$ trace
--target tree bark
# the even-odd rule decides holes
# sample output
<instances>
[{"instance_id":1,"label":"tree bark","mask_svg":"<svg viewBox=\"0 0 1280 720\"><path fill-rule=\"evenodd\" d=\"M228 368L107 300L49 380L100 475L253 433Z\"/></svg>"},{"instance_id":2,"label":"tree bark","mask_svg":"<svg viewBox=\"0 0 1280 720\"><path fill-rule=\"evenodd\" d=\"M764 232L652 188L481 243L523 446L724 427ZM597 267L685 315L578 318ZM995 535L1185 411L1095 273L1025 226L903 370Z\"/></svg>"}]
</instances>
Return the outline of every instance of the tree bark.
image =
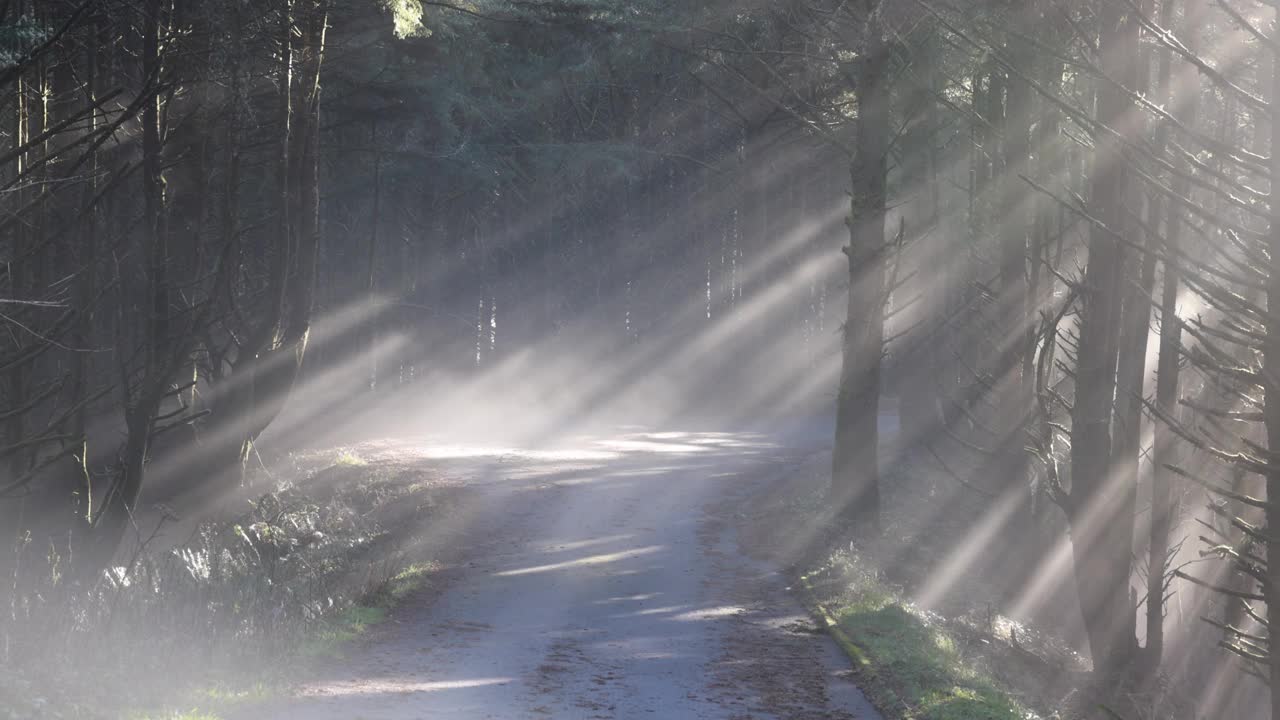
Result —
<instances>
[{"instance_id":1,"label":"tree bark","mask_svg":"<svg viewBox=\"0 0 1280 720\"><path fill-rule=\"evenodd\" d=\"M1112 135L1098 134L1089 181L1091 210L1104 227L1092 226L1088 241L1088 263L1084 278L1084 305L1081 313L1075 402L1072 412L1071 448L1072 482L1068 513L1071 530L1076 585L1097 677L1113 684L1129 664L1135 644L1134 613L1129 596L1135 496L1134 488L1113 473L1113 409L1116 390L1124 255L1115 234L1127 225L1124 204L1129 184L1120 144ZM1100 27L1099 52L1102 67L1112 77L1123 77L1137 43L1137 25L1126 5L1105 0L1096 5ZM1125 91L1103 82L1097 90L1098 120L1124 135L1128 132L1124 124L1130 105Z\"/></svg>"},{"instance_id":2,"label":"tree bark","mask_svg":"<svg viewBox=\"0 0 1280 720\"><path fill-rule=\"evenodd\" d=\"M370 123L370 142L373 158L373 191L372 212L370 220L370 234L367 252L367 293L373 314L368 323L368 332L367 347L369 366L366 389L370 391L376 391L378 384L378 358L376 349L378 337L378 326L379 318L376 312L377 298L377 263L382 193L382 158L378 148L377 121L375 117Z\"/></svg>"},{"instance_id":3,"label":"tree bark","mask_svg":"<svg viewBox=\"0 0 1280 720\"><path fill-rule=\"evenodd\" d=\"M1154 426L1152 497L1152 513L1147 562L1147 585L1145 671L1150 678L1158 672L1164 653L1164 606L1166 565L1170 549L1170 536L1179 511L1179 480L1168 467L1174 463L1177 438L1167 424L1158 422ZM1160 344L1157 363L1156 403L1163 415L1174 417L1178 409L1182 328L1177 317L1177 300L1181 282L1178 264L1166 261L1163 266L1160 314ZM1196 127L1200 88L1195 82L1184 86L1183 90L1175 91L1171 82L1171 64L1168 54L1162 54L1159 70L1161 95L1167 96L1175 117L1187 127ZM1162 207L1166 257L1176 257L1181 248L1182 214L1173 203L1164 203ZM1193 53L1198 53L1203 6L1200 0L1189 0L1185 6L1182 30L1179 35ZM1173 192L1180 197L1190 197L1192 188L1184 171L1173 179ZM1166 0L1161 7L1161 26L1172 27L1175 1ZM1163 123L1158 132L1157 146L1160 150L1167 146L1169 128Z\"/></svg>"},{"instance_id":4,"label":"tree bark","mask_svg":"<svg viewBox=\"0 0 1280 720\"><path fill-rule=\"evenodd\" d=\"M1270 167L1272 178L1269 195L1270 225L1268 241L1270 264L1267 285L1267 304L1265 352L1263 364L1264 388L1264 416L1268 448L1273 452L1280 451L1280 373L1280 269L1280 180L1280 154L1274 151L1280 147L1280 122L1272 122ZM1265 475L1267 505L1265 510L1266 546L1268 562L1266 569L1267 583L1262 585L1269 618L1275 623L1280 605L1280 531L1280 481L1280 470L1273 466ZM1268 677L1273 693L1280 691L1280 648L1272 647L1268 655ZM1270 80L1271 88L1270 99L1272 103L1280 101L1280 72L1273 66ZM1280 702L1272 701L1271 706L1271 720L1280 720Z\"/></svg>"},{"instance_id":5,"label":"tree bark","mask_svg":"<svg viewBox=\"0 0 1280 720\"><path fill-rule=\"evenodd\" d=\"M159 93L150 90L152 97L147 98L141 114L142 130L141 181L144 207L142 248L146 289L146 304L143 338L143 371L134 388L128 387L128 372L122 368L128 361L122 356L118 358L124 379L126 439L118 460L113 481L94 519L95 546L81 556L88 561L84 569L92 572L104 567L122 541L142 491L147 458L154 422L173 371L171 360L175 356L170 328L169 238L166 223L161 128L163 99ZM144 7L141 61L143 77L153 79L161 73L160 24L163 0L147 0ZM118 348L117 353L124 354L125 348Z\"/></svg>"},{"instance_id":6,"label":"tree bark","mask_svg":"<svg viewBox=\"0 0 1280 720\"><path fill-rule=\"evenodd\" d=\"M935 376L943 369L936 350L938 343L946 343L937 336L944 332L943 319L946 311L949 271L944 264L932 262L929 258L942 256L949 251L947 234L940 225L940 192L937 141L940 107L937 101L942 92L938 66L941 50L937 31L933 27L917 30L922 36L913 49L918 65L920 79L912 91L916 99L912 106L920 126L914 152L923 155L922 176L917 180L925 186L916 216L921 219L914 244L921 246L917 251L916 282L921 310L915 339L898 380L900 400L899 410L902 439L897 445L904 451L931 442L938 429L938 383Z\"/></svg>"},{"instance_id":7,"label":"tree bark","mask_svg":"<svg viewBox=\"0 0 1280 720\"><path fill-rule=\"evenodd\" d=\"M1147 354L1150 341L1151 299L1154 293L1157 266L1156 241L1133 216L1141 216L1145 207L1147 227L1158 227L1161 213L1160 197L1148 197L1133 183L1126 191L1130 208L1122 221L1124 234L1142 246L1143 251L1133 252L1125 259L1122 282L1121 344L1119 356L1113 472L1124 495L1123 515L1117 516L1116 522L1134 524L1130 518L1136 510L1136 495L1140 477L1142 445L1143 407ZM1128 72L1118 77L1129 89L1146 94L1149 90L1150 50L1144 47L1135 61L1127 66ZM1155 14L1151 0L1141 0L1143 13L1150 17ZM1162 612L1164 599L1161 595L1155 609ZM1156 575L1163 576L1163 565Z\"/></svg>"},{"instance_id":8,"label":"tree bark","mask_svg":"<svg viewBox=\"0 0 1280 720\"><path fill-rule=\"evenodd\" d=\"M1038 58L1029 38L1035 37L1037 18L1035 2L1014 8L1013 31L1005 44L1010 60L1021 73L1010 73L1004 84L1007 99L1003 122L1003 173L998 184L999 258L999 290L995 313L1000 360L993 369L1000 417L994 425L999 433L996 462L996 484L1014 509L1000 528L1005 550L997 555L999 564L1011 573L1011 583L1019 583L1029 561L1026 552L1034 531L1030 513L1032 499L1025 431L1032 410L1035 302L1030 293L1028 261L1035 225L1034 204L1023 178L1032 176L1032 137L1035 106L1033 88L1022 72L1033 78Z\"/></svg>"},{"instance_id":9,"label":"tree bark","mask_svg":"<svg viewBox=\"0 0 1280 720\"><path fill-rule=\"evenodd\" d=\"M871 536L880 530L879 451L878 423L884 331L885 267L889 252L885 236L888 154L891 137L889 70L891 54L876 15L878 10L869 10L865 28L864 51L856 70L859 110L855 156L851 165L852 193L848 255L850 288L843 342L843 364L838 395L832 481L830 498L845 528L858 535Z\"/></svg>"}]
</instances>

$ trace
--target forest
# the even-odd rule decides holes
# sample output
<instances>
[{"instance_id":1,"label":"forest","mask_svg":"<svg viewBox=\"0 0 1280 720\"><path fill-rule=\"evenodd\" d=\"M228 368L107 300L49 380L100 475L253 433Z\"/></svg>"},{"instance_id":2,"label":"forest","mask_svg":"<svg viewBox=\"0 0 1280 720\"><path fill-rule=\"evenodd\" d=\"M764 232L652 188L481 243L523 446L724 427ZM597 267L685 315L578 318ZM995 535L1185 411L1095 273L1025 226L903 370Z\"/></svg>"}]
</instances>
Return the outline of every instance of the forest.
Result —
<instances>
[{"instance_id":1,"label":"forest","mask_svg":"<svg viewBox=\"0 0 1280 720\"><path fill-rule=\"evenodd\" d=\"M183 720L566 717L1181 720L1280 718L1280 653L1270 649L1269 612L1280 600L1280 394L1280 158L1280 6L1272 0L735 0L0 0L0 718Z\"/></svg>"}]
</instances>

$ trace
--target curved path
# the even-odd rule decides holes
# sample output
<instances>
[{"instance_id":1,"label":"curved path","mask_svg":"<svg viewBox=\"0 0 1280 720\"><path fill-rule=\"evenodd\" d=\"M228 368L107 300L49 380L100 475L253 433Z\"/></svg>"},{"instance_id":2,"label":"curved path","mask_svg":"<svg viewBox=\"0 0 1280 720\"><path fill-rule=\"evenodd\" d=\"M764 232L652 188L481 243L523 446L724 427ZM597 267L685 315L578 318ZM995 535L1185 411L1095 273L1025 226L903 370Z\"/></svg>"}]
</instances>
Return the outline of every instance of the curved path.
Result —
<instances>
[{"instance_id":1,"label":"curved path","mask_svg":"<svg viewBox=\"0 0 1280 720\"><path fill-rule=\"evenodd\" d=\"M284 701L254 710L253 717L277 720L369 720L543 718L684 718L704 720L875 720L879 717L849 679L849 663L830 639L819 633L789 593L779 572L739 555L731 521L735 505L795 458L778 443L758 435L667 433L582 442L585 451L536 454L433 447L422 451L434 464L454 464L449 471L465 478L467 500L431 532L429 542L448 550L446 568L430 587L411 598L385 623ZM380 452L403 454L414 450L389 444Z\"/></svg>"}]
</instances>

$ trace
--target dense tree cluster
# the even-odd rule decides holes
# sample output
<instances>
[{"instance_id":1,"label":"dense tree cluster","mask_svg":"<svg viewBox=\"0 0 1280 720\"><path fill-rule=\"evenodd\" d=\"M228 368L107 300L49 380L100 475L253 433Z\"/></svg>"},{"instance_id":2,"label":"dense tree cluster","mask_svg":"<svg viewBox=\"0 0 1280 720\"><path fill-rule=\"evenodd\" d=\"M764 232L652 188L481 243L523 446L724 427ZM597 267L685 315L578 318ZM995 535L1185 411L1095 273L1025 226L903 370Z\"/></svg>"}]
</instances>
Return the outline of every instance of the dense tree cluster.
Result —
<instances>
[{"instance_id":1,"label":"dense tree cluster","mask_svg":"<svg viewBox=\"0 0 1280 720\"><path fill-rule=\"evenodd\" d=\"M836 181L824 189L795 166L787 196L775 193L763 168L779 166L787 154L777 141L819 148L759 93L730 54L706 50L704 20L764 38L768 23L748 15L592 2L446 3L291 0L270 3L71 0L3 5L8 227L4 239L3 480L0 527L20 551L4 555L4 576L20 571L23 553L67 559L88 582L112 559L143 496L197 505L235 487L256 440L280 415L304 377L327 378L336 370L353 392L399 386L433 371L476 372L494 369L521 347L590 335L599 356L641 366L745 302L747 250L764 252L798 197L835 199L844 191ZM795 317L815 359L829 335L824 274L807 267L786 316ZM793 254L773 256L749 279L762 289L793 270ZM568 413L614 392L602 381L557 409ZM710 352L682 353L673 360L682 369L713 364ZM328 343L313 343L313 320L326 317Z\"/></svg>"},{"instance_id":2,"label":"dense tree cluster","mask_svg":"<svg viewBox=\"0 0 1280 720\"><path fill-rule=\"evenodd\" d=\"M1069 575L1098 679L1114 689L1144 689L1207 674L1201 713L1251 713L1250 675L1275 686L1280 665L1270 653L1267 608L1280 602L1269 563L1276 507L1274 364L1268 294L1275 291L1276 223L1273 190L1274 13L1265 3L1133 0L1091 3L1046 1L1022 3L795 3L764 12L775 32L764 38L732 37L769 76L755 83L802 127L850 156L849 296L836 424L832 501L842 512L838 530L873 538L879 525L878 399L886 392L899 398L905 448L931 456L967 491L990 499L972 534L1016 598L1050 572L1052 546L1065 532L1073 570ZM1177 634L1233 653L1240 662L1216 665L1211 653L1183 645L1172 659L1166 651L1171 597L1208 623L1191 629L1183 612ZM1155 695L1154 715L1170 713L1171 696ZM1062 511L1045 514L1045 499Z\"/></svg>"},{"instance_id":3,"label":"dense tree cluster","mask_svg":"<svg viewBox=\"0 0 1280 720\"><path fill-rule=\"evenodd\" d=\"M887 185L908 204L900 220L946 257L961 259L958 278L915 282L920 299L916 347L953 347L937 384L927 382L938 366L907 368L928 391L902 394L908 442L972 468L955 479L991 499L991 510L974 523L1019 588L1043 573L1053 522L1029 520L1042 496L1061 508L1070 542L1074 585L1097 676L1112 688L1151 688L1152 678L1189 678L1204 671L1204 654L1187 649L1173 663L1165 652L1170 598L1201 610L1221 646L1244 661L1212 675L1202 712L1249 713L1248 686L1226 676L1248 674L1276 685L1278 663L1270 652L1266 608L1280 602L1269 564L1275 508L1274 420L1268 293L1273 291L1276 226L1272 189L1273 12L1250 2L972 3L957 9L919 3L919 14L891 19L887 2L845 14L865 32L851 80L857 101L850 287L869 281L885 297L894 239L882 228ZM875 443L863 383L874 382L877 344L856 339L875 293L849 306L841 411L862 420L846 438L838 433L834 489L863 506L874 500L875 480L854 448ZM880 82L902 88L921 76L943 120L914 142L906 130L916 123L911 91L884 91ZM911 194L937 198L939 182L962 188L967 202L943 204L965 231L932 238L938 204L909 200ZM858 506L850 521L874 529L872 511ZM954 150L953 124L964 125L966 158ZM932 171L922 178L909 175L917 152Z\"/></svg>"}]
</instances>

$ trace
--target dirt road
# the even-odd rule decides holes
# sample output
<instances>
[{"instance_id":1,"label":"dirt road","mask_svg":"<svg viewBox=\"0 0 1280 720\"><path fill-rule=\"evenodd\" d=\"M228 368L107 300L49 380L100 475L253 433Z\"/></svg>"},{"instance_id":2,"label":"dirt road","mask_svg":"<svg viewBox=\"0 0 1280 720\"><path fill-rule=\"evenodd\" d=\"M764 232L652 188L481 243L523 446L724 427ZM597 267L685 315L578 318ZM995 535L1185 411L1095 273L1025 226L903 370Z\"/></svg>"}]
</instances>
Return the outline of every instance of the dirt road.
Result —
<instances>
[{"instance_id":1,"label":"dirt road","mask_svg":"<svg viewBox=\"0 0 1280 720\"><path fill-rule=\"evenodd\" d=\"M849 663L830 639L814 632L813 624L786 590L784 576L739 554L731 520L735 505L795 457L783 444L760 435L666 433L584 441L582 450L541 453L429 447L422 453L466 476L470 498L437 533L437 542L450 545L448 567L431 587L414 596L383 625L283 701L254 710L253 717L280 720L409 720L421 718L649 718L818 720L878 719L848 676ZM405 452L392 444L380 452Z\"/></svg>"}]
</instances>

